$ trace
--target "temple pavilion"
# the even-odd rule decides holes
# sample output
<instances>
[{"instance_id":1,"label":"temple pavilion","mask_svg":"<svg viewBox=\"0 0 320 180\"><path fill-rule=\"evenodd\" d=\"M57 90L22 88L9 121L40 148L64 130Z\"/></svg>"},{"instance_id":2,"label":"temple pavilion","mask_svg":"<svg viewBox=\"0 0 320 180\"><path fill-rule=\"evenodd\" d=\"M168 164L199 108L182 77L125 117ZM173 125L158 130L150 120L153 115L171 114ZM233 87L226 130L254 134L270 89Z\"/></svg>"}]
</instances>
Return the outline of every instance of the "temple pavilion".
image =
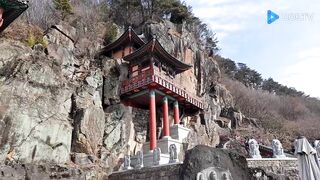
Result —
<instances>
[{"instance_id":1,"label":"temple pavilion","mask_svg":"<svg viewBox=\"0 0 320 180\"><path fill-rule=\"evenodd\" d=\"M28 8L26 1L14 0L0 0L0 33L3 31L17 18Z\"/></svg>"},{"instance_id":2,"label":"temple pavilion","mask_svg":"<svg viewBox=\"0 0 320 180\"><path fill-rule=\"evenodd\" d=\"M189 130L180 123L181 111L188 115L194 114L204 109L204 105L201 98L189 92L176 81L176 76L179 74L189 70L193 67L177 59L168 53L155 37L146 43L137 35L130 26L116 41L106 46L103 50L103 54L115 59L119 59L128 66L128 75L127 79L121 82L120 93L122 103L128 106L149 110L149 138L150 142L146 142L143 146L144 160L145 166L152 165L152 153L155 148L160 147L161 151L162 165L167 163L169 150L168 149L171 144L175 144L179 152L182 148L182 140L187 137ZM162 138L157 140L157 115L156 117L157 108L161 108L162 116ZM170 109L173 111L173 123L170 125L169 118Z\"/></svg>"}]
</instances>

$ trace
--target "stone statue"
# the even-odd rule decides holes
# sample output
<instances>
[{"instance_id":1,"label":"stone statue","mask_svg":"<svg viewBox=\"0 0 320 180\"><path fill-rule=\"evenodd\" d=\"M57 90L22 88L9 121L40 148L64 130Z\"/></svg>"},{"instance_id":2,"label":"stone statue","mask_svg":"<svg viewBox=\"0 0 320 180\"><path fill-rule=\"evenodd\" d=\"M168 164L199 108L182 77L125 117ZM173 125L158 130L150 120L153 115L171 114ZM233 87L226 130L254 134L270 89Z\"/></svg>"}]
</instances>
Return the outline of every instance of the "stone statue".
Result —
<instances>
[{"instance_id":1,"label":"stone statue","mask_svg":"<svg viewBox=\"0 0 320 180\"><path fill-rule=\"evenodd\" d=\"M249 153L250 157L255 159L258 158L262 158L260 154L259 147L259 146L256 140L254 139L249 139L248 143L249 145Z\"/></svg>"},{"instance_id":2,"label":"stone statue","mask_svg":"<svg viewBox=\"0 0 320 180\"><path fill-rule=\"evenodd\" d=\"M199 172L197 175L196 180L205 180L204 175L203 173Z\"/></svg>"},{"instance_id":3,"label":"stone statue","mask_svg":"<svg viewBox=\"0 0 320 180\"><path fill-rule=\"evenodd\" d=\"M130 155L125 155L124 160L124 170L128 170L132 169L131 164L131 162Z\"/></svg>"},{"instance_id":4,"label":"stone statue","mask_svg":"<svg viewBox=\"0 0 320 180\"><path fill-rule=\"evenodd\" d=\"M232 175L231 175L230 171L223 168L217 167L210 167L208 168L203 170L197 173L197 175L196 180L233 180Z\"/></svg>"},{"instance_id":5,"label":"stone statue","mask_svg":"<svg viewBox=\"0 0 320 180\"><path fill-rule=\"evenodd\" d=\"M159 165L160 164L160 160L161 150L158 146L158 148L155 148L153 152L153 165Z\"/></svg>"},{"instance_id":6,"label":"stone statue","mask_svg":"<svg viewBox=\"0 0 320 180\"><path fill-rule=\"evenodd\" d=\"M314 148L316 149L317 153L317 154L320 158L320 140L315 140L314 143Z\"/></svg>"},{"instance_id":7,"label":"stone statue","mask_svg":"<svg viewBox=\"0 0 320 180\"><path fill-rule=\"evenodd\" d=\"M218 180L217 177L217 173L215 171L211 171L209 175L209 180Z\"/></svg>"},{"instance_id":8,"label":"stone statue","mask_svg":"<svg viewBox=\"0 0 320 180\"><path fill-rule=\"evenodd\" d=\"M272 139L272 147L273 153L273 157L278 158L283 158L287 157L285 156L283 148L281 143L278 139L274 139L273 141Z\"/></svg>"},{"instance_id":9,"label":"stone statue","mask_svg":"<svg viewBox=\"0 0 320 180\"><path fill-rule=\"evenodd\" d=\"M169 163L176 163L178 161L177 158L177 148L175 144L171 144L169 147L169 152L170 158L169 156L170 160L169 158Z\"/></svg>"},{"instance_id":10,"label":"stone statue","mask_svg":"<svg viewBox=\"0 0 320 180\"><path fill-rule=\"evenodd\" d=\"M137 155L137 162L136 167L138 168L142 168L144 166L143 163L143 152L142 151L138 151L136 157Z\"/></svg>"},{"instance_id":11,"label":"stone statue","mask_svg":"<svg viewBox=\"0 0 320 180\"><path fill-rule=\"evenodd\" d=\"M225 172L222 176L222 180L231 180L230 177L230 175L226 173Z\"/></svg>"}]
</instances>

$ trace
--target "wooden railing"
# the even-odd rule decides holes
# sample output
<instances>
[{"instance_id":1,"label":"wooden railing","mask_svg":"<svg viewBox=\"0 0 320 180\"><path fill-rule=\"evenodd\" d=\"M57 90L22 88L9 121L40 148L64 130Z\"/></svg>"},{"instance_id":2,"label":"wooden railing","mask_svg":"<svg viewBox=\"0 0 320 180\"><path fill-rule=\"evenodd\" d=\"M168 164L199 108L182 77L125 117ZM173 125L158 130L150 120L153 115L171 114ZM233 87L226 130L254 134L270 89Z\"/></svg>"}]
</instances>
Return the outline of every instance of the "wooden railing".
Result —
<instances>
[{"instance_id":1,"label":"wooden railing","mask_svg":"<svg viewBox=\"0 0 320 180\"><path fill-rule=\"evenodd\" d=\"M153 82L154 82L160 85L174 93L182 97L188 102L196 106L201 109L204 109L204 105L202 100L186 90L180 84L180 83L173 78L169 77L165 72L160 72L157 68L153 69L154 68L150 68L144 71L140 71L138 75L130 78L130 79L123 81L121 87L121 94L123 94L133 90L147 85Z\"/></svg>"},{"instance_id":2,"label":"wooden railing","mask_svg":"<svg viewBox=\"0 0 320 180\"><path fill-rule=\"evenodd\" d=\"M149 69L142 71L140 71L138 75L130 78L127 80L122 81L121 88L121 94L132 90L148 84L152 82L153 69L149 68Z\"/></svg>"},{"instance_id":3,"label":"wooden railing","mask_svg":"<svg viewBox=\"0 0 320 180\"><path fill-rule=\"evenodd\" d=\"M178 81L174 78L169 77L166 73L165 75L166 72L162 71L160 72L156 67L154 70L155 82L156 82L162 85L166 88L172 91L172 92L176 93L185 98L187 102L191 103L199 107L201 107L202 110L203 108L203 104L201 98L200 98L186 90L185 88L181 86L179 81Z\"/></svg>"}]
</instances>

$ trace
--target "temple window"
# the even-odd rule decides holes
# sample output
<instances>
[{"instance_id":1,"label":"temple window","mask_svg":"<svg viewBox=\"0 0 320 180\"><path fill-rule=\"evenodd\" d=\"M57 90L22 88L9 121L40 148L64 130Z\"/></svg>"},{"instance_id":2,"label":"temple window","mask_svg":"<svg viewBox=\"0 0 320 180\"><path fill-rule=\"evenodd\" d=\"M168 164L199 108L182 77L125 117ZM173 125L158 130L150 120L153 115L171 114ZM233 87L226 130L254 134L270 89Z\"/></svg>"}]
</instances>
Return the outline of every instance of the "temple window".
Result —
<instances>
[{"instance_id":1,"label":"temple window","mask_svg":"<svg viewBox=\"0 0 320 180\"><path fill-rule=\"evenodd\" d=\"M168 66L167 68L166 64L162 64L161 69L163 71L167 73L168 71Z\"/></svg>"},{"instance_id":2,"label":"temple window","mask_svg":"<svg viewBox=\"0 0 320 180\"><path fill-rule=\"evenodd\" d=\"M139 75L139 66L137 65L136 65L131 68L132 74L131 72L131 77L135 77Z\"/></svg>"},{"instance_id":3,"label":"temple window","mask_svg":"<svg viewBox=\"0 0 320 180\"><path fill-rule=\"evenodd\" d=\"M160 72L161 72L161 67L162 65L160 61L154 58L153 59L154 63L153 63L155 67L157 67Z\"/></svg>"},{"instance_id":4,"label":"temple window","mask_svg":"<svg viewBox=\"0 0 320 180\"><path fill-rule=\"evenodd\" d=\"M171 68L169 68L169 73L168 74L170 78L174 79L175 77L175 71Z\"/></svg>"},{"instance_id":5,"label":"temple window","mask_svg":"<svg viewBox=\"0 0 320 180\"><path fill-rule=\"evenodd\" d=\"M141 63L141 70L142 72L146 71L150 69L150 62L151 61L147 60Z\"/></svg>"}]
</instances>

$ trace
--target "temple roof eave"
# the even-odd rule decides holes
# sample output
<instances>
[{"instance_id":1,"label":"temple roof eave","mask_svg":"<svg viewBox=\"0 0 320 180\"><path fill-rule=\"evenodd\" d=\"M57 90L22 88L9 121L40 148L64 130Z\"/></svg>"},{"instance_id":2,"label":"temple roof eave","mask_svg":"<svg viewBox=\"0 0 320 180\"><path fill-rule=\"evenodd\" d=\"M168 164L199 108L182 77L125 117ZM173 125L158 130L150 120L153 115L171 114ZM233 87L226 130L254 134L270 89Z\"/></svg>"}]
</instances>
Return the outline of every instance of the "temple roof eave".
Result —
<instances>
[{"instance_id":1,"label":"temple roof eave","mask_svg":"<svg viewBox=\"0 0 320 180\"><path fill-rule=\"evenodd\" d=\"M142 47L133 53L128 55L123 58L125 62L126 61L129 62L139 58L140 57L144 56L147 54L155 55L159 57L161 58L158 60L163 60L168 62L166 63L172 64L176 70L180 73L189 69L193 66L188 64L187 64L177 59L168 53L161 45L158 40L154 39L150 41Z\"/></svg>"},{"instance_id":2,"label":"temple roof eave","mask_svg":"<svg viewBox=\"0 0 320 180\"><path fill-rule=\"evenodd\" d=\"M126 32L121 35L117 40L109 44L105 47L102 49L102 53L105 54L106 54L114 49L115 49L120 46L128 40L133 42L137 44L141 47L141 46L145 45L145 43L135 32L130 26L126 31Z\"/></svg>"}]
</instances>

